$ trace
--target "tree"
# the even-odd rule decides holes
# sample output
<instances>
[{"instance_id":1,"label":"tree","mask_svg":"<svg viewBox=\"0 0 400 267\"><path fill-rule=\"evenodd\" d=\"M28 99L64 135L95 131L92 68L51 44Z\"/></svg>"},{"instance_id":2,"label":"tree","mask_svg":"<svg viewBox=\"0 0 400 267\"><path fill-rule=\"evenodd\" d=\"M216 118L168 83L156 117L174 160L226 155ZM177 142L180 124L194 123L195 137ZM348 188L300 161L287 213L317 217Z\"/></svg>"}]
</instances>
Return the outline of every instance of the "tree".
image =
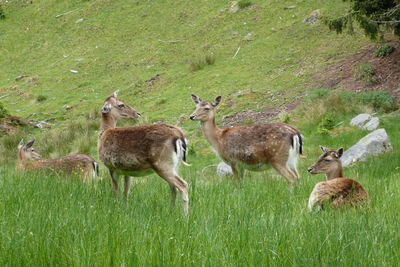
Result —
<instances>
[{"instance_id":1,"label":"tree","mask_svg":"<svg viewBox=\"0 0 400 267\"><path fill-rule=\"evenodd\" d=\"M338 33L342 33L346 28L351 33L355 32L353 24L354 22L358 23L368 37L374 40L378 37L383 37L384 30L393 30L395 35L400 36L400 0L343 0L351 3L349 12L343 16L338 18L325 20L330 29L334 30Z\"/></svg>"}]
</instances>

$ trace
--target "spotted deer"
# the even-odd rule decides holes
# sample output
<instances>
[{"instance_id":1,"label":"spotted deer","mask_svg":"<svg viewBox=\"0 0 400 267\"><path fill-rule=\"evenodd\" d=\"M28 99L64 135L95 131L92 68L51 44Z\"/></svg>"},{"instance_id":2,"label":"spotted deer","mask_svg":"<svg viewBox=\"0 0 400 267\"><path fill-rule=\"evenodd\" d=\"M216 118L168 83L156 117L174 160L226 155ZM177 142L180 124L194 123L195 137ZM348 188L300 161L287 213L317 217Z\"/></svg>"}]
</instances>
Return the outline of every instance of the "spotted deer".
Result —
<instances>
[{"instance_id":1,"label":"spotted deer","mask_svg":"<svg viewBox=\"0 0 400 267\"><path fill-rule=\"evenodd\" d=\"M308 210L312 211L315 205L319 211L325 205L330 205L335 208L346 206L356 206L371 202L368 195L361 184L354 180L346 178L343 178L343 171L342 164L340 159L343 154L343 148L339 148L338 150L330 150L324 147L320 146L323 153L315 164L307 170L312 174L326 174L327 181L317 183L310 195L308 203Z\"/></svg>"},{"instance_id":2,"label":"spotted deer","mask_svg":"<svg viewBox=\"0 0 400 267\"><path fill-rule=\"evenodd\" d=\"M51 172L58 172L66 174L70 176L73 175L80 175L85 182L89 182L91 178L95 179L98 174L98 165L96 161L89 156L81 154L74 154L66 156L60 158L50 159L42 159L41 155L35 151L33 145L35 141L33 140L25 144L23 140L21 140L18 146L18 157L16 166L17 170L35 170Z\"/></svg>"},{"instance_id":3,"label":"spotted deer","mask_svg":"<svg viewBox=\"0 0 400 267\"><path fill-rule=\"evenodd\" d=\"M280 173L287 181L291 185L297 182L300 178L297 168L298 155L302 153L302 137L298 130L293 127L283 123L270 123L258 125L246 126L239 126L221 129L215 124L216 109L221 101L221 96L216 97L212 102L203 101L197 96L192 94L192 99L196 106L195 111L190 115L190 119L200 121L203 133L208 141L215 149L220 158L225 162L231 166L235 178L242 177L245 169L252 171L260 171L265 169L270 165Z\"/></svg>"},{"instance_id":4,"label":"spotted deer","mask_svg":"<svg viewBox=\"0 0 400 267\"><path fill-rule=\"evenodd\" d=\"M172 204L174 204L177 192L182 194L184 214L188 214L188 184L178 174L178 168L181 162L185 162L187 150L187 141L184 133L180 128L166 124L157 124L141 126L116 128L117 119L139 119L140 113L124 103L117 98L117 91L106 99L101 110L102 115L101 124L101 131L99 136L98 145L99 156L101 160L109 170L112 180L114 192L118 193L118 183L120 175L124 175L124 195L127 200L129 194L132 176L143 176L148 175L154 172L166 181L170 186L172 198Z\"/></svg>"}]
</instances>

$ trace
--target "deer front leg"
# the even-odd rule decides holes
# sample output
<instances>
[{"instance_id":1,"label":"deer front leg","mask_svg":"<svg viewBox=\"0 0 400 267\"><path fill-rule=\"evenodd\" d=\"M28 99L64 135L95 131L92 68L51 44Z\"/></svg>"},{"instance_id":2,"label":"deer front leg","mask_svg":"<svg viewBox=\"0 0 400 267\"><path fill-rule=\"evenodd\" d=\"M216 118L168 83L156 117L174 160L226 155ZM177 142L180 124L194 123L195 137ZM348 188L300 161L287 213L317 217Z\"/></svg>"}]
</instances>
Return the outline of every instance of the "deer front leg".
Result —
<instances>
[{"instance_id":1,"label":"deer front leg","mask_svg":"<svg viewBox=\"0 0 400 267\"><path fill-rule=\"evenodd\" d=\"M124 182L125 182L124 185L124 195L126 202L128 199L128 197L130 190L132 179L133 178L129 176L125 176L124 179L125 179Z\"/></svg>"},{"instance_id":2,"label":"deer front leg","mask_svg":"<svg viewBox=\"0 0 400 267\"><path fill-rule=\"evenodd\" d=\"M112 183L113 189L115 196L118 192L118 181L119 177L118 173L114 170L109 169L111 170L109 170L112 180Z\"/></svg>"}]
</instances>

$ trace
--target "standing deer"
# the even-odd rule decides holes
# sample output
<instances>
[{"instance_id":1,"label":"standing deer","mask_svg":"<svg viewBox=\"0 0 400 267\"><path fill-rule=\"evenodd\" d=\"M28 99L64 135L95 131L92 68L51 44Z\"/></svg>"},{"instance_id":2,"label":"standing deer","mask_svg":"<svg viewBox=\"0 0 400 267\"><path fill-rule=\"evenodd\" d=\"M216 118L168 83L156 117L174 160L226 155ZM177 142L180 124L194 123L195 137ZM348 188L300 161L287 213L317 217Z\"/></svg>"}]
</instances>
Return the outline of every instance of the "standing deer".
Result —
<instances>
[{"instance_id":1,"label":"standing deer","mask_svg":"<svg viewBox=\"0 0 400 267\"><path fill-rule=\"evenodd\" d=\"M245 169L253 171L258 171L266 169L270 163L287 181L291 185L298 181L300 178L297 168L298 155L302 153L302 137L298 130L286 124L280 123L271 123L259 125L247 126L239 126L222 129L218 128L215 122L216 108L219 104L221 100L221 96L216 97L213 102L207 102L203 101L197 96L192 94L192 99L196 106L195 111L191 114L190 119L200 121L202 130L207 140L215 149L220 158L225 162L231 166L235 178L242 177Z\"/></svg>"},{"instance_id":2,"label":"standing deer","mask_svg":"<svg viewBox=\"0 0 400 267\"><path fill-rule=\"evenodd\" d=\"M96 161L89 156L81 154L74 154L54 159L44 159L37 153L33 147L34 140L30 141L26 145L22 139L18 146L18 151L17 170L35 170L57 172L62 172L68 175L81 175L83 180L88 183L91 178L95 179L98 174L98 165Z\"/></svg>"},{"instance_id":3,"label":"standing deer","mask_svg":"<svg viewBox=\"0 0 400 267\"><path fill-rule=\"evenodd\" d=\"M343 154L343 148L340 148L336 151L327 149L327 148L320 146L323 153L315 164L307 170L312 174L320 174L325 173L328 181L317 183L314 188L309 198L308 205L308 210L312 211L314 206L317 205L319 211L325 204L330 204L332 207L337 208L344 206L356 206L370 202L368 194L361 185L361 184L354 180L346 178L343 178L342 164L340 159Z\"/></svg>"},{"instance_id":4,"label":"standing deer","mask_svg":"<svg viewBox=\"0 0 400 267\"><path fill-rule=\"evenodd\" d=\"M117 99L117 91L106 99L102 108L101 131L98 142L99 157L109 170L112 180L113 190L117 194L118 188L119 175L125 175L124 195L127 200L129 194L131 181L131 176L144 176L155 172L170 185L172 197L172 202L174 205L177 192L182 194L184 214L188 215L188 184L178 174L178 169L180 162L186 161L187 143L185 135L181 129L177 127L165 124L159 124L131 127L115 128L118 119L125 118L136 119L140 117L140 113Z\"/></svg>"}]
</instances>

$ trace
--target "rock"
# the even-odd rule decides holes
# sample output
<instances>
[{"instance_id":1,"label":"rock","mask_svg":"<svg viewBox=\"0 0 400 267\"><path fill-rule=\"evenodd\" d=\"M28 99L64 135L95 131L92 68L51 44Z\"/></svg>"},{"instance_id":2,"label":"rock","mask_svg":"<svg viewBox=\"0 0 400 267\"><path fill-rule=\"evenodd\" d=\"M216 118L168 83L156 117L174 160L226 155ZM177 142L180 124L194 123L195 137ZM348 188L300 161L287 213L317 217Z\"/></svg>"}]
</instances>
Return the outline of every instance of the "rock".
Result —
<instances>
[{"instance_id":1,"label":"rock","mask_svg":"<svg viewBox=\"0 0 400 267\"><path fill-rule=\"evenodd\" d=\"M232 169L229 165L224 162L220 162L217 166L217 175L222 176L233 175Z\"/></svg>"},{"instance_id":2,"label":"rock","mask_svg":"<svg viewBox=\"0 0 400 267\"><path fill-rule=\"evenodd\" d=\"M239 9L240 9L237 1L234 1L230 3L230 12L235 13L239 11Z\"/></svg>"},{"instance_id":3,"label":"rock","mask_svg":"<svg viewBox=\"0 0 400 267\"><path fill-rule=\"evenodd\" d=\"M359 140L359 142L346 151L344 153L341 159L344 167L346 167L353 163L366 160L367 157L382 154L392 150L392 146L389 139L388 135L384 129L379 129L372 132L366 136Z\"/></svg>"},{"instance_id":4,"label":"rock","mask_svg":"<svg viewBox=\"0 0 400 267\"><path fill-rule=\"evenodd\" d=\"M78 73L78 71L76 70L70 70L71 73Z\"/></svg>"},{"instance_id":5,"label":"rock","mask_svg":"<svg viewBox=\"0 0 400 267\"><path fill-rule=\"evenodd\" d=\"M18 81L24 78L24 77L28 77L25 75L20 75L21 76L17 76L15 79L15 81Z\"/></svg>"},{"instance_id":6,"label":"rock","mask_svg":"<svg viewBox=\"0 0 400 267\"><path fill-rule=\"evenodd\" d=\"M366 114L359 114L359 115L353 118L350 122L351 125L358 127L363 130L369 130L371 131L376 129L377 127L378 129L379 123L380 123L379 118L371 116L372 115Z\"/></svg>"},{"instance_id":7,"label":"rock","mask_svg":"<svg viewBox=\"0 0 400 267\"><path fill-rule=\"evenodd\" d=\"M311 25L312 24L314 24L319 21L320 14L320 10L316 10L312 12L309 17L305 18L303 21L303 23Z\"/></svg>"},{"instance_id":8,"label":"rock","mask_svg":"<svg viewBox=\"0 0 400 267\"><path fill-rule=\"evenodd\" d=\"M84 19L82 18L79 19L74 22L76 23L80 23L84 21Z\"/></svg>"},{"instance_id":9,"label":"rock","mask_svg":"<svg viewBox=\"0 0 400 267\"><path fill-rule=\"evenodd\" d=\"M298 6L292 5L290 6L284 7L284 9L294 9Z\"/></svg>"},{"instance_id":10,"label":"rock","mask_svg":"<svg viewBox=\"0 0 400 267\"><path fill-rule=\"evenodd\" d=\"M243 39L244 40L249 41L253 40L253 34L252 33L248 33Z\"/></svg>"}]
</instances>

